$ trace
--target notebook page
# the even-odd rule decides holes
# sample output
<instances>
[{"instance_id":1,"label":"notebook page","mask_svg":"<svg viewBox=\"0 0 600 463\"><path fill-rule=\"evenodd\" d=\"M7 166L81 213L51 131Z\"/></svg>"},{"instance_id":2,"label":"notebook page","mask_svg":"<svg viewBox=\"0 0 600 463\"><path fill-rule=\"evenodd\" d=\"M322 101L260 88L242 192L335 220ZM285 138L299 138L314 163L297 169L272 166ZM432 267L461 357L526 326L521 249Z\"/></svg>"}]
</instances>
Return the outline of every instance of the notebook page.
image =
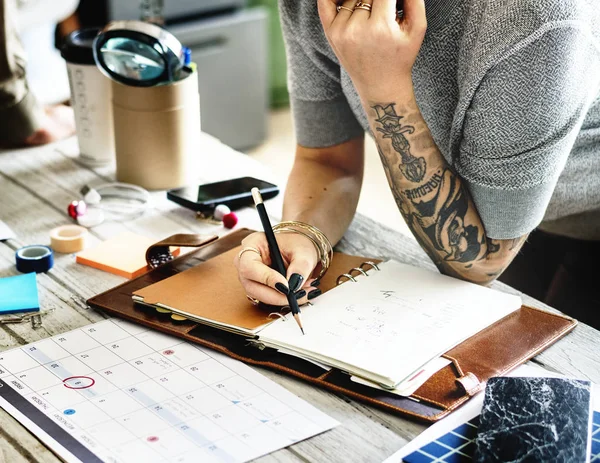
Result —
<instances>
[{"instance_id":1,"label":"notebook page","mask_svg":"<svg viewBox=\"0 0 600 463\"><path fill-rule=\"evenodd\" d=\"M302 308L302 318L306 336L302 335L294 321L288 317L287 322L274 323L261 331L259 339L267 345L280 346L390 387L394 386L429 361L522 306L520 297L507 294L445 276L432 271L390 261L380 265L381 271L358 277L356 283L348 282L324 294L310 307Z\"/></svg>"}]
</instances>

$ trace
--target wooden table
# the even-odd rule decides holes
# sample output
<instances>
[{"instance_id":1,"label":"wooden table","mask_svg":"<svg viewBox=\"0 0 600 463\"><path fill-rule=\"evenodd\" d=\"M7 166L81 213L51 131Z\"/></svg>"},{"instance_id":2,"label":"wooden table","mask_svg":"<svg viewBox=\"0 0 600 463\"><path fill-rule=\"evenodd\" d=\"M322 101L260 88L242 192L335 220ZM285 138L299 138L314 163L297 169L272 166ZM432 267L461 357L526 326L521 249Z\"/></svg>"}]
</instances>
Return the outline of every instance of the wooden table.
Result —
<instances>
[{"instance_id":1,"label":"wooden table","mask_svg":"<svg viewBox=\"0 0 600 463\"><path fill-rule=\"evenodd\" d=\"M0 277L15 275L14 254L19 247L30 244L49 244L49 229L71 222L65 211L69 202L80 197L79 189L88 183L93 186L113 180L114 166L93 169L82 166L76 161L74 139L56 145L33 149L0 152L0 216L16 233L17 239L0 242ZM311 386L301 381L261 369L262 373L338 420L342 425L330 431L265 457L261 461L309 461L372 462L381 461L399 449L424 429L425 425L411 421ZM86 307L85 300L120 283L123 278L77 264L73 255L56 254L54 267L50 272L37 276L42 310L55 310L44 318L42 328L34 330L30 324L0 325L0 348L4 350L35 341L102 320L105 316ZM159 239L174 233L225 233L226 229L198 221L190 212L167 201L163 192L153 193L154 205L141 217L132 221L104 223L91 231L92 243L128 230ZM363 217L357 216L338 249L358 255L391 258L417 266L434 267L414 241ZM547 369L600 383L600 332L580 324L572 333L531 361ZM203 182L244 175L252 175L266 180L277 181L263 166L206 136L198 153L198 180ZM0 409L0 448L5 460L11 462L33 461L50 462L59 460L23 427L4 411ZM260 227L255 212L248 210L240 213L240 225L252 228ZM267 204L272 214L280 211L281 195ZM549 308L535 300L523 295L524 302L532 306ZM505 286L497 284L498 288L515 292Z\"/></svg>"}]
</instances>

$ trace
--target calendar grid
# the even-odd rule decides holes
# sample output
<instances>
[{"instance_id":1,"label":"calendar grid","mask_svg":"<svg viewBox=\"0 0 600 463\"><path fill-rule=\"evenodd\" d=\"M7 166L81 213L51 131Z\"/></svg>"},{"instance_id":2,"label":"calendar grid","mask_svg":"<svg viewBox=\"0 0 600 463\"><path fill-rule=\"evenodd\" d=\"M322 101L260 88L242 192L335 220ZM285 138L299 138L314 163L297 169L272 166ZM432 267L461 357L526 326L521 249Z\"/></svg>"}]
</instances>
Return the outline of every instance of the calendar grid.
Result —
<instances>
[{"instance_id":1,"label":"calendar grid","mask_svg":"<svg viewBox=\"0 0 600 463\"><path fill-rule=\"evenodd\" d=\"M0 353L0 378L43 413L106 461L116 462L139 461L197 461L201 456L207 461L245 461L284 447L335 426L336 422L245 365L224 356L165 334L147 329L121 320L111 319L9 351Z\"/></svg>"},{"instance_id":2,"label":"calendar grid","mask_svg":"<svg viewBox=\"0 0 600 463\"><path fill-rule=\"evenodd\" d=\"M472 461L475 447L475 440L479 423L479 415L471 420L461 425L403 458L403 461L407 463L459 463ZM600 462L600 412L594 410L593 415L592 434L591 451L591 462Z\"/></svg>"}]
</instances>

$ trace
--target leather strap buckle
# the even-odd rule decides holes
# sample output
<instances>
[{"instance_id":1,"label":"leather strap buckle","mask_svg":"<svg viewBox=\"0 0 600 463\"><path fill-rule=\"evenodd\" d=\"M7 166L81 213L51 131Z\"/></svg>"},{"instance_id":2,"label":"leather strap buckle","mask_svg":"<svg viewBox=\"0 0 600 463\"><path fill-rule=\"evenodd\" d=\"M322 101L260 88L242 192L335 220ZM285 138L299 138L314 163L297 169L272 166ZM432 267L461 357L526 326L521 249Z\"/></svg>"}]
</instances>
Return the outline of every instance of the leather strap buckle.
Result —
<instances>
[{"instance_id":1,"label":"leather strap buckle","mask_svg":"<svg viewBox=\"0 0 600 463\"><path fill-rule=\"evenodd\" d=\"M150 268L156 268L161 265L173 260L175 258L170 251L170 247L201 247L218 239L215 235L211 236L191 234L176 234L154 244L147 249L145 257L146 261Z\"/></svg>"},{"instance_id":2,"label":"leather strap buckle","mask_svg":"<svg viewBox=\"0 0 600 463\"><path fill-rule=\"evenodd\" d=\"M476 375L471 372L467 372L467 373L460 377L456 379L456 382L466 394L472 397L482 389L484 384L482 383Z\"/></svg>"}]
</instances>

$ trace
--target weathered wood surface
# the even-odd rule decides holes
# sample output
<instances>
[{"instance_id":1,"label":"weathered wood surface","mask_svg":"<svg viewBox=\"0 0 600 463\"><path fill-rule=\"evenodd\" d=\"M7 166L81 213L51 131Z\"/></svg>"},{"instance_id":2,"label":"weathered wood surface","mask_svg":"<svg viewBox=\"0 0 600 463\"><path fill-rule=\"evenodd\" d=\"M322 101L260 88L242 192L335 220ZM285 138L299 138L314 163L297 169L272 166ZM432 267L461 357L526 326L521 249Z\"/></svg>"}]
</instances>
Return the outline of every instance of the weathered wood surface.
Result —
<instances>
[{"instance_id":1,"label":"weathered wood surface","mask_svg":"<svg viewBox=\"0 0 600 463\"><path fill-rule=\"evenodd\" d=\"M73 155L73 141L50 147L0 152L0 217L17 233L17 239L0 243L0 277L15 275L14 256L15 249L28 244L49 244L49 229L70 222L65 211L68 203L79 196L79 189L86 184L95 185L112 181L114 168L91 169L79 165ZM265 457L261 461L380 461L400 448L424 429L424 424L416 423L314 387L289 377L260 369L262 373L343 423L338 428ZM47 274L39 275L38 280L42 310L54 309L44 320L43 326L34 331L29 324L0 325L0 350L8 349L102 320L105 315L86 308L86 299L123 281L120 277L76 264L73 256L56 254L55 267ZM141 217L133 220L106 223L91 230L91 242L103 240L127 229L159 240L173 233L225 233L224 228L200 222L189 212L169 202L162 192L153 194L153 207ZM349 253L368 256L391 258L419 266L433 267L415 241L358 215L338 248ZM573 333L536 358L535 362L551 370L600 382L600 332L580 324ZM215 181L226 177L249 175L277 181L263 166L207 137L198 160L198 182ZM32 461L58 461L37 439L5 412L0 409L0 456L9 462ZM255 212L249 210L240 212L240 225L255 228L260 227ZM281 196L267 206L271 212L280 211ZM524 297L525 302L533 306L547 308L540 302ZM499 284L500 289L511 290Z\"/></svg>"}]
</instances>

